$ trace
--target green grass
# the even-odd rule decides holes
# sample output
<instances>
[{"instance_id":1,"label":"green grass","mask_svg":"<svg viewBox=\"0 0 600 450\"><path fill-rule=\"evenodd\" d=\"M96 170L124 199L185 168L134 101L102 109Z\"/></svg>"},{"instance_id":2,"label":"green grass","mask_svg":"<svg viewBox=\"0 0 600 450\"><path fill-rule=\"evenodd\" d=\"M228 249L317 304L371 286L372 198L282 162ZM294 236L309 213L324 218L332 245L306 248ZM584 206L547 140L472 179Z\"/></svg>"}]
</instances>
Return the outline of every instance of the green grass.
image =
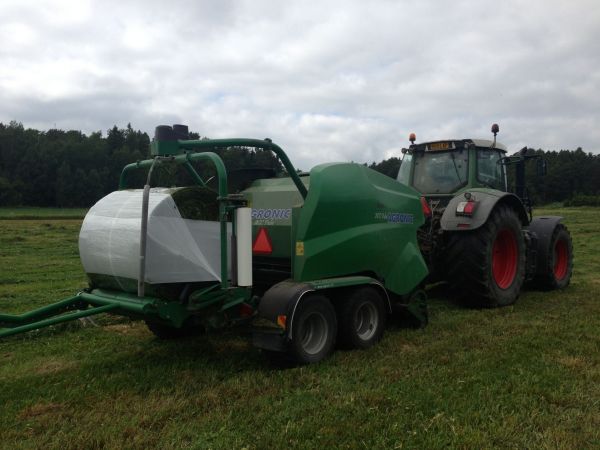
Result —
<instances>
[{"instance_id":1,"label":"green grass","mask_svg":"<svg viewBox=\"0 0 600 450\"><path fill-rule=\"evenodd\" d=\"M8 207L0 207L0 220L25 220L50 219L54 220L67 219L83 219L87 211L87 208L46 208L24 207L6 208Z\"/></svg>"},{"instance_id":2,"label":"green grass","mask_svg":"<svg viewBox=\"0 0 600 450\"><path fill-rule=\"evenodd\" d=\"M339 351L321 365L284 369L273 367L252 346L247 335L231 332L175 342L157 342L143 324L109 316L96 319L100 327L82 326L79 322L0 341L0 448L28 448L328 448L600 448L600 277L596 274L600 265L600 209L569 208L536 212L564 215L575 242L575 271L570 288L559 292L524 292L515 306L493 310L466 310L451 303L439 288L431 291L429 327L419 331L392 325L379 345L367 351ZM77 236L80 220L0 220L0 311L22 311L70 295L86 284L77 253Z\"/></svg>"}]
</instances>

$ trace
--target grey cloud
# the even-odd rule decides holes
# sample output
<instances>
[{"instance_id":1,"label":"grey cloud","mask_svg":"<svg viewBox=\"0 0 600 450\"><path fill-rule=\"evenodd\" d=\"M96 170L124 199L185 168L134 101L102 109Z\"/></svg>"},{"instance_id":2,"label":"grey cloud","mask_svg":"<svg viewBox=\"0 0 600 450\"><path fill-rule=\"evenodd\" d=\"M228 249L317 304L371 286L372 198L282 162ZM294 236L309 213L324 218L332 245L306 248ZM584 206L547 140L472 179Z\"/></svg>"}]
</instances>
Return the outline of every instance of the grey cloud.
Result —
<instances>
[{"instance_id":1,"label":"grey cloud","mask_svg":"<svg viewBox=\"0 0 600 450\"><path fill-rule=\"evenodd\" d=\"M76 13L69 15L71 4L65 3L64 10L48 11L52 4L10 3L0 6L0 39L14 44L0 47L3 64L0 68L0 121L21 120L26 126L75 128L87 132L129 122L149 132L160 122L185 122L204 135L214 137L233 136L270 137L286 147L297 164L306 169L319 162L335 160L374 161L399 152L413 130L420 140L471 136L488 137L491 122L501 123L501 140L515 150L523 145L552 149L581 147L597 153L600 134L596 129L600 108L600 64L597 55L600 38L600 6L594 1L467 2L401 1L362 2L356 1L307 2L303 1L185 1L111 2L73 3ZM1 36L15 24L32 31L30 37Z\"/></svg>"}]
</instances>

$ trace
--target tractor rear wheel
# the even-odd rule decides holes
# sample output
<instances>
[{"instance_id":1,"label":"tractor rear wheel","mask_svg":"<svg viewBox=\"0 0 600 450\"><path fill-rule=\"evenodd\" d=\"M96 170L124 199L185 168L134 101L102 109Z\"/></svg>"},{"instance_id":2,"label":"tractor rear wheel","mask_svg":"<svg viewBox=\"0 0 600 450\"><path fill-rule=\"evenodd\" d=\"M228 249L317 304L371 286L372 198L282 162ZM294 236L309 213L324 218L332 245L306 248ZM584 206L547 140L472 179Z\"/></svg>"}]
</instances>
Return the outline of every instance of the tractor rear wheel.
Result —
<instances>
[{"instance_id":1,"label":"tractor rear wheel","mask_svg":"<svg viewBox=\"0 0 600 450\"><path fill-rule=\"evenodd\" d=\"M519 296L524 279L526 255L524 239L521 228L521 223L516 212L506 205L499 205L492 212L486 223L478 229L468 232L454 232L449 237L446 253L447 280L460 298L470 305L480 307L494 307L512 305Z\"/></svg>"},{"instance_id":2,"label":"tractor rear wheel","mask_svg":"<svg viewBox=\"0 0 600 450\"><path fill-rule=\"evenodd\" d=\"M301 301L294 316L291 330L292 336L289 349L290 355L297 362L301 364L307 364L319 362L328 356L334 349L337 332L337 321L335 311L329 300L324 295L312 295Z\"/></svg>"},{"instance_id":3,"label":"tractor rear wheel","mask_svg":"<svg viewBox=\"0 0 600 450\"><path fill-rule=\"evenodd\" d=\"M373 287L363 287L353 291L348 298L341 299L338 308L339 338L342 345L347 348L354 348L365 349L370 347L377 343L381 338L385 329L386 317L386 311L384 301L379 293Z\"/></svg>"},{"instance_id":4,"label":"tractor rear wheel","mask_svg":"<svg viewBox=\"0 0 600 450\"><path fill-rule=\"evenodd\" d=\"M555 228L551 237L547 251L548 259L537 263L542 265L533 282L542 289L548 290L561 289L565 287L570 283L573 267L573 247L571 237L569 231L563 224L559 223Z\"/></svg>"}]
</instances>

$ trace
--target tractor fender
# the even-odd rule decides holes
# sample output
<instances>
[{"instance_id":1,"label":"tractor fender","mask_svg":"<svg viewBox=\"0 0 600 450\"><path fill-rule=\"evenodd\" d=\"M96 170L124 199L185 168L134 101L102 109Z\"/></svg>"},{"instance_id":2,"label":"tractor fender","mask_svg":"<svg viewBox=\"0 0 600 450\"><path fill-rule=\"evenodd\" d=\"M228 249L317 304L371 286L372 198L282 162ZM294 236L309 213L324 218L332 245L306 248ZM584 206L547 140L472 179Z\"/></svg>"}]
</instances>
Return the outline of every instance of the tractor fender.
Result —
<instances>
[{"instance_id":1,"label":"tractor fender","mask_svg":"<svg viewBox=\"0 0 600 450\"><path fill-rule=\"evenodd\" d=\"M300 301L311 301L305 298L306 294L318 291L330 291L334 289L338 289L369 285L373 286L382 293L389 313L392 313L392 305L388 294L383 285L373 278L361 276L351 276L332 279L303 282L295 282L291 280L286 280L276 284L266 291L259 303L257 315L253 323L253 341L255 346L269 350L283 351L293 336L293 320ZM278 316L285 316L285 328L278 323Z\"/></svg>"},{"instance_id":2,"label":"tractor fender","mask_svg":"<svg viewBox=\"0 0 600 450\"><path fill-rule=\"evenodd\" d=\"M445 231L468 231L476 229L486 223L493 209L499 204L506 204L516 211L523 226L528 225L529 221L527 212L521 200L515 194L493 190L485 190L474 189L467 191L471 193L471 198L477 203L472 217L459 215L456 214L458 203L467 201L463 193L452 198L445 209L440 221L441 229Z\"/></svg>"},{"instance_id":3,"label":"tractor fender","mask_svg":"<svg viewBox=\"0 0 600 450\"><path fill-rule=\"evenodd\" d=\"M535 234L537 244L535 249L536 273L543 274L543 271L546 266L545 262L553 255L549 255L550 245L550 241L553 235L556 226L560 223L563 218L560 216L540 216L533 219L527 228L530 232Z\"/></svg>"}]
</instances>

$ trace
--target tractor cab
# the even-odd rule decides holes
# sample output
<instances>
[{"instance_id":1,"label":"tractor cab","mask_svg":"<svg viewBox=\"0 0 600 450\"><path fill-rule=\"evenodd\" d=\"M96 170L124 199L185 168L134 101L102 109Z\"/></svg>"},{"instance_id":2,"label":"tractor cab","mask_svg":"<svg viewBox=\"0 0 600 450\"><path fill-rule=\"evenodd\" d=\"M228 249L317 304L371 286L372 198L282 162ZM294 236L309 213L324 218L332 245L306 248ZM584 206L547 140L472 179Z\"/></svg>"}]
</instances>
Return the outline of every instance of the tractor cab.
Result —
<instances>
[{"instance_id":1,"label":"tractor cab","mask_svg":"<svg viewBox=\"0 0 600 450\"><path fill-rule=\"evenodd\" d=\"M505 166L499 162L506 154L506 147L494 141L479 139L447 140L414 144L414 133L411 137L412 143L408 149L402 149L403 157L397 179L401 183L408 185L428 197L445 198L451 198L461 191L478 187L507 191L507 184Z\"/></svg>"}]
</instances>

